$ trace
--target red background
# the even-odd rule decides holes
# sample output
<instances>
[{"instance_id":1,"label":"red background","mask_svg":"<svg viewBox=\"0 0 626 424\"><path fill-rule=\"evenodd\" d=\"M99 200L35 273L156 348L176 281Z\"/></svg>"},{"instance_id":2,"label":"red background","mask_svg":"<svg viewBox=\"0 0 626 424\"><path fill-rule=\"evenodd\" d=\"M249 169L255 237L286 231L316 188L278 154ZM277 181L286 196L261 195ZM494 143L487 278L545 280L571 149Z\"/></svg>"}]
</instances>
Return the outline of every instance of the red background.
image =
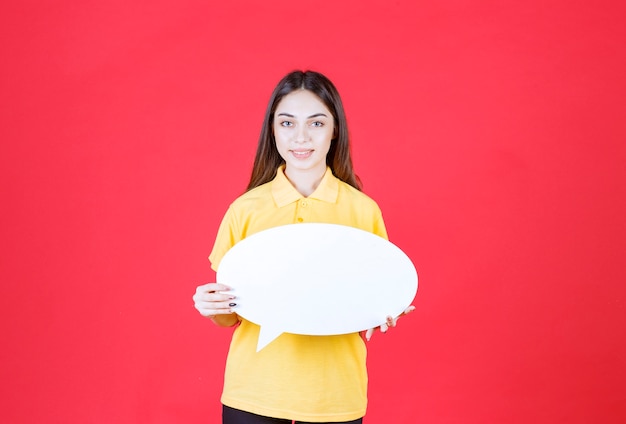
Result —
<instances>
[{"instance_id":1,"label":"red background","mask_svg":"<svg viewBox=\"0 0 626 424\"><path fill-rule=\"evenodd\" d=\"M383 211L391 239L413 259L421 278L415 311L388 335L377 335L370 344L370 404L367 422L448 423L620 423L626 421L626 236L625 11L621 1L321 1L317 2L91 1L23 1L0 5L1 60L0 154L2 319L0 420L9 423L218 423L219 395L230 330L216 328L197 314L190 300L196 285L213 279L207 257L224 210L246 185L266 102L279 77L294 68L311 68L329 75L342 93L351 127L356 170Z\"/></svg>"}]
</instances>

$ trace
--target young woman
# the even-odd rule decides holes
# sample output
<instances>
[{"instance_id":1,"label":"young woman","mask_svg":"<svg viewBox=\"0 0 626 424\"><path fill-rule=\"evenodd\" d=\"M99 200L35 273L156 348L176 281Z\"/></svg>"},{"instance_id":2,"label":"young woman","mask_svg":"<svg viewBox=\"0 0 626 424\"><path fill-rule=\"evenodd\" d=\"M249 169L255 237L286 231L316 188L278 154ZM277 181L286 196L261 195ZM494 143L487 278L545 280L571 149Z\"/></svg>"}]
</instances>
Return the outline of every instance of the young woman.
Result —
<instances>
[{"instance_id":1,"label":"young woman","mask_svg":"<svg viewBox=\"0 0 626 424\"><path fill-rule=\"evenodd\" d=\"M331 223L355 227L386 238L387 234L380 209L375 202L360 191L360 183L353 171L346 120L341 100L335 86L323 75L312 71L295 71L285 76L276 87L270 99L260 136L248 190L230 205L219 228L214 247L209 257L213 269L217 271L221 259L232 246L251 234L276 226L306 222ZM222 398L224 424L297 423L361 423L366 411L367 395L366 347L359 333L334 336L307 336L284 333L257 354L256 349L259 327L237 315L233 309L237 301L229 292L229 287L214 283L198 286L193 298L198 311L219 326L238 326L234 332L227 360ZM387 322L380 327L381 332L394 325L397 318L388 317ZM365 335L368 340L373 331L369 329Z\"/></svg>"}]
</instances>

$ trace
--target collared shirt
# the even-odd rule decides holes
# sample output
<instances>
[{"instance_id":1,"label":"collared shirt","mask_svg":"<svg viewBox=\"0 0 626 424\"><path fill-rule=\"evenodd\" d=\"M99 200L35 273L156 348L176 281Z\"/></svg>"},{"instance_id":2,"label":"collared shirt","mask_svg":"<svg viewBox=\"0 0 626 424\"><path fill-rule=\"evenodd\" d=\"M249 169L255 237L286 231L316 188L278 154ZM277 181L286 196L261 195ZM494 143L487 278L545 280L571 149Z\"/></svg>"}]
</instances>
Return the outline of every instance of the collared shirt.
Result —
<instances>
[{"instance_id":1,"label":"collared shirt","mask_svg":"<svg viewBox=\"0 0 626 424\"><path fill-rule=\"evenodd\" d=\"M260 327L242 318L234 333L227 362L222 402L228 406L261 415L304 421L350 421L364 416L367 403L367 375L365 363L366 351L359 333L336 336L305 336L284 333L260 351L255 352ZM308 197L302 196L287 179L282 166L272 181L247 192L231 204L219 228L214 247L209 258L213 269L217 270L224 254L235 244L251 234L277 226L307 222L330 223L355 227L388 238L380 210L375 202L363 193L336 178L328 167L317 189Z\"/></svg>"}]
</instances>

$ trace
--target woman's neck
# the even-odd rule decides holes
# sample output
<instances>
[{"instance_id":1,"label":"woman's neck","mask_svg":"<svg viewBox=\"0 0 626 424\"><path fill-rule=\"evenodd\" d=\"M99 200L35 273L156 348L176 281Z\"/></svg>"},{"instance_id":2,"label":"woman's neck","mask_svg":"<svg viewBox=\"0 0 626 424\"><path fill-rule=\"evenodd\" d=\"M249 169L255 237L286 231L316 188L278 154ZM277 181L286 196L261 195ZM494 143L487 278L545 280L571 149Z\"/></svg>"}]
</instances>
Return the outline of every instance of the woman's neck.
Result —
<instances>
[{"instance_id":1,"label":"woman's neck","mask_svg":"<svg viewBox=\"0 0 626 424\"><path fill-rule=\"evenodd\" d=\"M308 170L304 171L289 169L285 168L284 173L287 178L298 192L305 197L310 196L318 187L326 171L326 166L322 170Z\"/></svg>"}]
</instances>

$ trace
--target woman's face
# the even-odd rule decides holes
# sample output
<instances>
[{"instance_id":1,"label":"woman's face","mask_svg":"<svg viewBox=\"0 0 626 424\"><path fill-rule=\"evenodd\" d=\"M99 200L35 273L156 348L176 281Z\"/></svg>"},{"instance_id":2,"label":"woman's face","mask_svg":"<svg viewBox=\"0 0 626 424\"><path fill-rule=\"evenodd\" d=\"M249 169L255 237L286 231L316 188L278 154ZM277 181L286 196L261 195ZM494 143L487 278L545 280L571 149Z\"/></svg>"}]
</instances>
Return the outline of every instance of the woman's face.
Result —
<instances>
[{"instance_id":1,"label":"woman's face","mask_svg":"<svg viewBox=\"0 0 626 424\"><path fill-rule=\"evenodd\" d=\"M273 130L275 138L277 150L286 163L286 171L300 173L304 172L322 176L326 169L326 157L330 147L334 132L334 120L332 114L319 97L310 91L302 89L292 92L281 99L274 114Z\"/></svg>"}]
</instances>

